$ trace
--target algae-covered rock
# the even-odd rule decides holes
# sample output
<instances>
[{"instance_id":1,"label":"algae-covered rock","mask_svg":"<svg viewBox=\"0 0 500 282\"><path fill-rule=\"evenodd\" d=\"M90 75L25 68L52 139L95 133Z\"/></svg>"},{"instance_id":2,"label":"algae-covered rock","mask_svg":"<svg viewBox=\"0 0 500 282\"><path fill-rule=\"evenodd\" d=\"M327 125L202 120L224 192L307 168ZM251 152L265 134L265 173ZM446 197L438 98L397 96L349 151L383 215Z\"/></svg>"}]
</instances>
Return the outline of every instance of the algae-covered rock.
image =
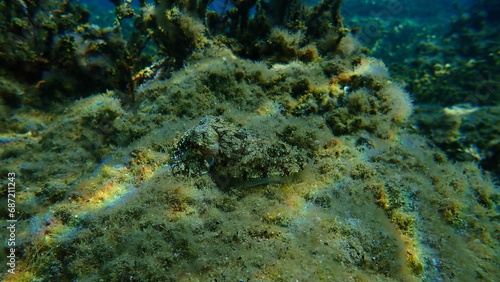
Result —
<instances>
[{"instance_id":1,"label":"algae-covered rock","mask_svg":"<svg viewBox=\"0 0 500 282\"><path fill-rule=\"evenodd\" d=\"M474 107L469 104L463 104L450 107L443 108L436 106L419 106L419 107L412 119L416 131L427 136L448 155L449 159L460 161L477 161L485 169L492 172L496 177L500 177L500 165L498 160L500 151L500 106L482 107Z\"/></svg>"},{"instance_id":2,"label":"algae-covered rock","mask_svg":"<svg viewBox=\"0 0 500 282\"><path fill-rule=\"evenodd\" d=\"M414 104L402 84L393 80L383 62L367 55L354 33L348 36L339 13L340 0L326 0L313 7L306 7L299 1L233 1L237 7L225 13L206 12L207 0L138 1L142 9L132 9L135 1L115 0L117 25L110 30L86 24L71 32L56 33L51 39L64 67L72 66L70 59L101 65L103 56L113 59L121 84L134 99L124 99L120 88L70 101L65 107L57 107L56 95L45 96L47 104L55 108L35 110L26 101L29 80L10 85L18 72L9 73L0 98L2 131L0 137L1 181L12 172L16 175L16 274L7 273L7 256L0 256L0 279L8 281L400 281L493 281L500 276L499 236L500 196L497 184L474 162L452 162L436 145L438 139L419 136L407 126ZM482 134L479 153L490 156L488 163L497 165L498 137L497 127L484 125L498 120L498 109L471 112L460 107L436 116L428 115L418 124L424 132L467 149ZM149 38L163 50L144 68L139 57ZM0 10L22 13L23 3L29 3L28 11L38 11L43 19L49 15L26 1L2 1ZM48 81L39 81L32 89L57 90L74 98L73 87L55 87ZM86 75L100 77L100 68L79 68ZM135 29L125 45L122 34L126 24ZM7 227L8 209L0 209L0 225ZM435 119L442 119L445 124L437 129ZM70 74L92 84L72 70ZM56 14L64 19L64 8ZM257 2L255 13L249 10Z\"/></svg>"}]
</instances>

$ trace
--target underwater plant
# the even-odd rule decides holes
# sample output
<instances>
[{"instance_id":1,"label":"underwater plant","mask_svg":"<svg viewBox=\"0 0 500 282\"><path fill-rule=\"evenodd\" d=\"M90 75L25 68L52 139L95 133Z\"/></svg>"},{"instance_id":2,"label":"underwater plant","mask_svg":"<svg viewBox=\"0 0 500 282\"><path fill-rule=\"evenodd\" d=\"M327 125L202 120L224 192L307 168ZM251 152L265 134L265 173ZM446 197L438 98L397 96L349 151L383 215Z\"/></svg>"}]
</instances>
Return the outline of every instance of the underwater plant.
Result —
<instances>
[{"instance_id":1,"label":"underwater plant","mask_svg":"<svg viewBox=\"0 0 500 282\"><path fill-rule=\"evenodd\" d=\"M429 115L419 123L412 123L412 115L421 111L402 83L394 79L385 63L370 56L370 49L362 46L358 35L345 26L340 13L341 0L308 1L231 1L233 7L219 11L206 9L211 1L185 0L132 1L113 0L113 11L101 11L115 20L111 27L94 25L72 1L2 1L0 14L2 53L0 96L1 115L0 158L2 175L16 174L16 245L16 273L5 272L8 256L0 257L1 279L15 281L76 281L80 280L129 281L229 280L240 281L319 281L494 280L500 276L498 241L500 194L493 178L473 161L454 162L436 145L440 139L468 150L468 156L483 155L461 133L460 126L476 125L494 141L485 145L498 148L496 131L471 115L479 112L493 120L499 109L449 108L440 116ZM35 32L46 34L48 53L35 53L47 46L37 46ZM0 209L2 226L9 226L7 209ZM447 126L435 127L429 119L446 121ZM418 127L428 131L435 139L418 134ZM27 27L16 27L14 22L15 14ZM46 23L51 16L58 19L55 26ZM16 32L25 35L10 42ZM27 64L9 69L14 62Z\"/></svg>"}]
</instances>

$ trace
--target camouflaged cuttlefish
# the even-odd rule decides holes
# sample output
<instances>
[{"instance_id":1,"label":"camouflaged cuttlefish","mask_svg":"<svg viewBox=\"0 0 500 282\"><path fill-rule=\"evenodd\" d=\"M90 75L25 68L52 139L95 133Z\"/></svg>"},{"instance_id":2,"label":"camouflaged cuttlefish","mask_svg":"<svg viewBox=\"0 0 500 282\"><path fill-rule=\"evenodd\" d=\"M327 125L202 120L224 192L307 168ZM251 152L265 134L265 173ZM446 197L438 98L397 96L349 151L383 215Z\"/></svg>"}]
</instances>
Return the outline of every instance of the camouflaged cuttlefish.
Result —
<instances>
[{"instance_id":1,"label":"camouflaged cuttlefish","mask_svg":"<svg viewBox=\"0 0 500 282\"><path fill-rule=\"evenodd\" d=\"M254 132L224 121L221 117L207 116L202 119L198 125L185 133L173 150L170 162L173 173L191 176L197 176L208 173L221 188L237 188L248 187L272 183L281 183L296 179L307 165L309 159L296 148L278 139L274 136L260 136Z\"/></svg>"}]
</instances>

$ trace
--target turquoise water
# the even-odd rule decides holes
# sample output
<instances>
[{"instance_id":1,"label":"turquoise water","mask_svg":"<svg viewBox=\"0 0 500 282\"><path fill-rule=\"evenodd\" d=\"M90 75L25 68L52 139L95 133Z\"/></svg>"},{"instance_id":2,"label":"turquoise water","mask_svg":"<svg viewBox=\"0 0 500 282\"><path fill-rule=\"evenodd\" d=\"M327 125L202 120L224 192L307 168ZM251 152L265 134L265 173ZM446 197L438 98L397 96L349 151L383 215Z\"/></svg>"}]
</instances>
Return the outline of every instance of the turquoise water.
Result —
<instances>
[{"instance_id":1,"label":"turquoise water","mask_svg":"<svg viewBox=\"0 0 500 282\"><path fill-rule=\"evenodd\" d=\"M373 1L369 0L287 1L87 1L0 1L0 180L6 192L0 197L0 222L4 246L0 258L0 278L6 281L458 281L499 280L500 156L500 41L497 1Z\"/></svg>"}]
</instances>

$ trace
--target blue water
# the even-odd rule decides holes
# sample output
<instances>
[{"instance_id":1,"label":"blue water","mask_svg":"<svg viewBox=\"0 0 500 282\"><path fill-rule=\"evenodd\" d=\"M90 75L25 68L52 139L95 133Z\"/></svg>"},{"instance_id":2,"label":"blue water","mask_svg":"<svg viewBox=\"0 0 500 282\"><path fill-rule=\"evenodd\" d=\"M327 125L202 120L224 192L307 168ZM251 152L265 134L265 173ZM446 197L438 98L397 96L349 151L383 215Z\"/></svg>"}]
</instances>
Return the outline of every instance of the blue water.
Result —
<instances>
[{"instance_id":1,"label":"blue water","mask_svg":"<svg viewBox=\"0 0 500 282\"><path fill-rule=\"evenodd\" d=\"M454 7L455 3L466 9L471 6L474 2L473 0L443 0L439 1L431 0L411 0L399 1L401 0L389 1L386 0L378 1L345 0L343 3L343 14L346 21L350 21L350 16L365 16L377 11L391 4L398 3L405 7L411 6L411 8L404 8L402 13L394 16L397 17L417 17L429 19L441 20L448 16L456 15ZM103 0L76 0L74 4L81 4L89 8L93 14L99 14L105 12L113 12L115 6L111 1ZM224 12L234 7L229 0L214 0L209 5L209 10L220 12ZM303 3L307 5L312 6L320 2L320 0L304 0ZM139 0L131 0L132 7L139 7ZM413 7L417 5L421 5L422 9L416 11ZM145 2L152 5L154 1L150 0ZM270 0L264 0L265 3ZM406 3L412 3L409 5Z\"/></svg>"},{"instance_id":2,"label":"blue water","mask_svg":"<svg viewBox=\"0 0 500 282\"><path fill-rule=\"evenodd\" d=\"M411 20L424 24L448 24L451 19L460 15L455 7L457 5L465 10L471 6L474 2L473 0L447 0L437 1L433 0L403 1L398 0L392 1L385 0L379 1L345 0L342 5L342 14L344 17L344 23L350 27L363 24L363 19L367 17L373 17L378 18L383 21L389 31L402 20ZM114 14L115 6L111 1L103 0L77 0L74 4L80 4L87 8L92 14L90 21L94 24L101 26L111 26L115 22L115 18ZM223 14L235 7L229 0L214 0L209 5L208 10L214 11ZM320 0L303 0L306 5L312 6L320 2ZM139 10L139 4L138 0L132 0L131 4L133 8ZM390 8L399 5L401 8L395 11ZM145 2L149 5L153 5L154 1L150 0ZM255 7L251 11L252 15L255 11ZM366 45L370 45L369 41ZM263 0L267 2L270 0Z\"/></svg>"}]
</instances>

